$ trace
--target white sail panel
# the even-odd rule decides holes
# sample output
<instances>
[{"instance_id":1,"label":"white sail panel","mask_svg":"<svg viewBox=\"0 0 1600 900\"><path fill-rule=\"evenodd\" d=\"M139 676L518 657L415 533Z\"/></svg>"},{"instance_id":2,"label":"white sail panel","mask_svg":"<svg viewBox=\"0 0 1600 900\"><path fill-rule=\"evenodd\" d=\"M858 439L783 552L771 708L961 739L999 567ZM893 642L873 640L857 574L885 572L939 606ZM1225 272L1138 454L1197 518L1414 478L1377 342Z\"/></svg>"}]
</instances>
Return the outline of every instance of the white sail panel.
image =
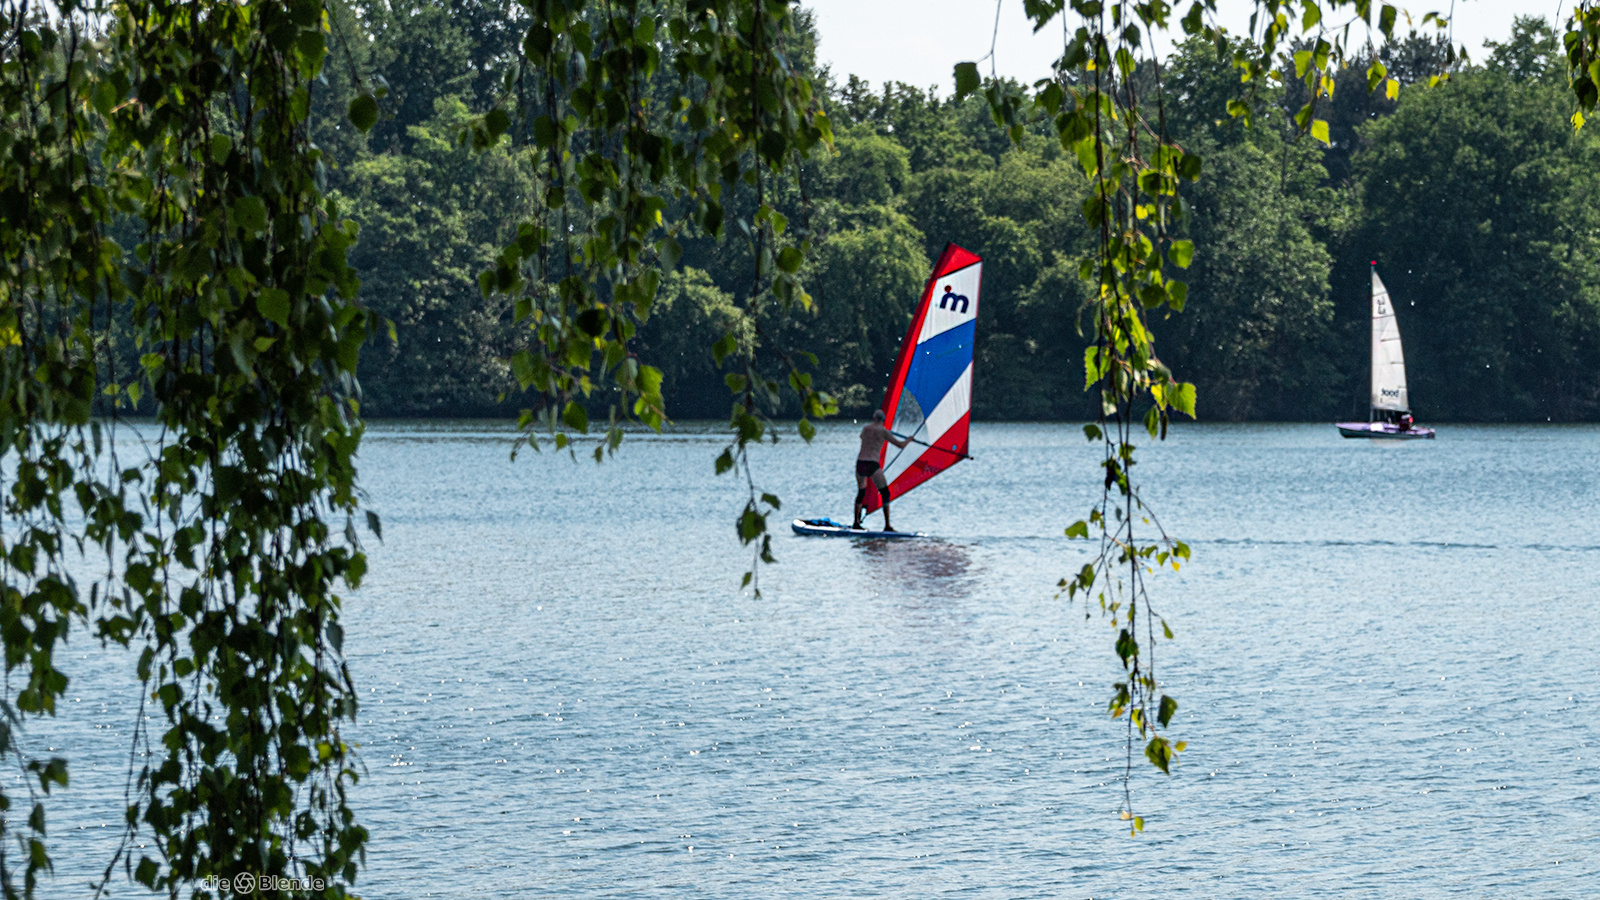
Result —
<instances>
[{"instance_id":1,"label":"white sail panel","mask_svg":"<svg viewBox=\"0 0 1600 900\"><path fill-rule=\"evenodd\" d=\"M976 262L959 270L936 278L923 326L916 339L919 344L937 335L976 319L982 266L981 262Z\"/></svg>"},{"instance_id":2,"label":"white sail panel","mask_svg":"<svg viewBox=\"0 0 1600 900\"><path fill-rule=\"evenodd\" d=\"M1374 268L1372 273L1371 384L1371 407L1376 410L1410 412L1402 345L1400 333L1388 292Z\"/></svg>"}]
</instances>

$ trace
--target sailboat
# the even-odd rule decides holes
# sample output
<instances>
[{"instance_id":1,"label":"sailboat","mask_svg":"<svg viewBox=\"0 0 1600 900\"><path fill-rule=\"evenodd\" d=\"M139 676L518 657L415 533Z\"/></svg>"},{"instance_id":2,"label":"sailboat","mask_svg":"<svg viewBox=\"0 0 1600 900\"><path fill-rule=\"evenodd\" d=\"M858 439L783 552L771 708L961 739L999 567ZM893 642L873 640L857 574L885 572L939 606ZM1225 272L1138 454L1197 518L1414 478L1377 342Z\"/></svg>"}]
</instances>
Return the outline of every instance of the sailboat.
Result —
<instances>
[{"instance_id":1,"label":"sailboat","mask_svg":"<svg viewBox=\"0 0 1600 900\"><path fill-rule=\"evenodd\" d=\"M1368 422L1341 422L1335 424L1343 437L1394 440L1435 439L1435 433L1432 429L1414 426L1410 413L1406 376L1400 332L1388 291L1376 271L1374 261L1371 273L1371 324L1370 413Z\"/></svg>"},{"instance_id":2,"label":"sailboat","mask_svg":"<svg viewBox=\"0 0 1600 900\"><path fill-rule=\"evenodd\" d=\"M969 439L975 333L983 261L979 256L952 243L946 246L933 269L901 345L882 405L885 423L897 436L909 439L904 448L886 444L879 459L893 498L898 498L969 456ZM863 531L826 519L795 519L791 525L796 534L868 537L922 537L921 533ZM869 479L864 509L869 513L882 507L881 495Z\"/></svg>"}]
</instances>

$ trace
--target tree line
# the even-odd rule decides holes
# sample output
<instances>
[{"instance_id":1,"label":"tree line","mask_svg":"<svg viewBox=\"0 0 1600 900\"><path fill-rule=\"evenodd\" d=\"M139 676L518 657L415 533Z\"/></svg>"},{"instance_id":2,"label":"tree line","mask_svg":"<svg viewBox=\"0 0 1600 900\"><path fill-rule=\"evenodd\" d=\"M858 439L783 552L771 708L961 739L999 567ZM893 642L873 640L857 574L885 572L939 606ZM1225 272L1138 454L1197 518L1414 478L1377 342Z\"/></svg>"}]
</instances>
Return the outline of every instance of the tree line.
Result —
<instances>
[{"instance_id":1,"label":"tree line","mask_svg":"<svg viewBox=\"0 0 1600 900\"><path fill-rule=\"evenodd\" d=\"M1364 65L1343 69L1321 115L1329 121L1329 144L1296 134L1289 115L1305 101L1292 77L1262 85L1246 96L1251 121L1219 113L1243 90L1227 52L1201 40L1181 44L1170 60L1163 107L1176 142L1203 158L1206 177L1184 188L1184 228L1199 246L1185 309L1153 322L1159 355L1178 375L1196 380L1203 420L1312 420L1365 414L1370 263L1375 261L1398 306L1418 417L1461 421L1585 421L1600 417L1600 207L1600 143L1592 130L1570 128L1572 101L1556 37L1542 19L1522 18L1480 63L1453 58L1444 39L1414 33L1377 54L1404 90L1396 100L1368 90ZM782 192L781 208L813 234L814 248L801 273L813 307L752 324L737 315L749 254L741 242L686 236L681 264L666 279L636 340L638 357L662 369L670 417L719 417L726 412L725 376L707 348L729 327L751 331L743 339L815 353L815 382L852 415L875 407L931 261L949 240L986 258L974 405L980 418L1042 420L1093 417L1098 400L1084 393L1082 356L1094 330L1079 319L1086 298L1078 269L1094 245L1079 208L1090 186L1040 117L1013 146L980 96L958 102L935 89L893 83L877 87L815 67L815 32L803 29L795 61L812 72L835 130L835 153L806 163ZM502 415L522 402L508 365L510 305L481 291L477 280L542 193L517 138L481 153L459 140L470 118L505 94L522 24L505 0L353 2L342 25L363 66L388 86L377 125L364 136L341 120L348 80L324 93L321 142L333 160L334 191L363 230L351 253L368 307L394 323L393 340L379 336L360 359L364 409L372 416ZM750 212L748 199L730 198L729 210Z\"/></svg>"}]
</instances>

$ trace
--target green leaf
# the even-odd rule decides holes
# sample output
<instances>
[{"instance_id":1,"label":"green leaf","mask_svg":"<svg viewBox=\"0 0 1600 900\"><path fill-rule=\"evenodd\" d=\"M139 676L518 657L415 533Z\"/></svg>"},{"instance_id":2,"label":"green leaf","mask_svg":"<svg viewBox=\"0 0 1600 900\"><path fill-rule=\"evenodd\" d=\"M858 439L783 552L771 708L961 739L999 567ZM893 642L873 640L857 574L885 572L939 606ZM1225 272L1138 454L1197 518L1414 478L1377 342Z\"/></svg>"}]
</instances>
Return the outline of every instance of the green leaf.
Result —
<instances>
[{"instance_id":1,"label":"green leaf","mask_svg":"<svg viewBox=\"0 0 1600 900\"><path fill-rule=\"evenodd\" d=\"M1326 120L1316 119L1311 124L1310 133L1313 138L1321 142L1326 146L1331 146L1329 131L1329 126Z\"/></svg>"},{"instance_id":2,"label":"green leaf","mask_svg":"<svg viewBox=\"0 0 1600 900\"><path fill-rule=\"evenodd\" d=\"M557 135L556 125L554 119L548 115L541 115L534 118L531 124L531 130L536 145L541 148L548 148L554 143Z\"/></svg>"},{"instance_id":3,"label":"green leaf","mask_svg":"<svg viewBox=\"0 0 1600 900\"><path fill-rule=\"evenodd\" d=\"M509 116L504 109L497 108L490 111L485 118L485 125L491 136L497 138L502 135L508 130L510 123Z\"/></svg>"},{"instance_id":4,"label":"green leaf","mask_svg":"<svg viewBox=\"0 0 1600 900\"><path fill-rule=\"evenodd\" d=\"M261 198L254 196L243 196L235 200L230 211L230 217L235 225L249 234L256 234L265 230L267 223L267 213L265 204Z\"/></svg>"},{"instance_id":5,"label":"green leaf","mask_svg":"<svg viewBox=\"0 0 1600 900\"><path fill-rule=\"evenodd\" d=\"M1172 280L1167 282L1168 306L1174 311L1182 311L1186 305L1187 289L1187 283L1180 281Z\"/></svg>"},{"instance_id":6,"label":"green leaf","mask_svg":"<svg viewBox=\"0 0 1600 900\"><path fill-rule=\"evenodd\" d=\"M1168 401L1173 408L1187 415L1191 418L1195 418L1196 398L1196 391L1193 383L1180 383L1168 391Z\"/></svg>"},{"instance_id":7,"label":"green leaf","mask_svg":"<svg viewBox=\"0 0 1600 900\"><path fill-rule=\"evenodd\" d=\"M1172 263L1180 268L1188 268L1193 261L1194 249L1193 242L1188 240L1179 240L1173 242L1169 250L1168 256Z\"/></svg>"},{"instance_id":8,"label":"green leaf","mask_svg":"<svg viewBox=\"0 0 1600 900\"><path fill-rule=\"evenodd\" d=\"M1182 26L1185 33L1192 36L1199 35L1204 27L1204 16L1205 8L1203 4L1198 2L1193 4L1182 20Z\"/></svg>"},{"instance_id":9,"label":"green leaf","mask_svg":"<svg viewBox=\"0 0 1600 900\"><path fill-rule=\"evenodd\" d=\"M1089 534L1087 522L1080 520L1068 527L1065 531L1065 535L1070 538L1087 538Z\"/></svg>"},{"instance_id":10,"label":"green leaf","mask_svg":"<svg viewBox=\"0 0 1600 900\"><path fill-rule=\"evenodd\" d=\"M159 867L150 857L146 856L141 858L135 870L134 878L139 883L153 889L156 887L155 879L159 872ZM40 846L42 851L42 843Z\"/></svg>"},{"instance_id":11,"label":"green leaf","mask_svg":"<svg viewBox=\"0 0 1600 900\"><path fill-rule=\"evenodd\" d=\"M748 544L766 531L766 516L760 513L752 505L747 507L738 520L737 529L742 542Z\"/></svg>"},{"instance_id":12,"label":"green leaf","mask_svg":"<svg viewBox=\"0 0 1600 900\"><path fill-rule=\"evenodd\" d=\"M362 93L351 101L348 112L349 121L363 133L369 132L376 123L378 115L378 106L375 98L370 93Z\"/></svg>"},{"instance_id":13,"label":"green leaf","mask_svg":"<svg viewBox=\"0 0 1600 900\"><path fill-rule=\"evenodd\" d=\"M1166 739L1159 737L1154 737L1148 743L1145 749L1145 756L1152 764L1166 774L1170 774L1170 763L1172 756L1171 748Z\"/></svg>"},{"instance_id":14,"label":"green leaf","mask_svg":"<svg viewBox=\"0 0 1600 900\"><path fill-rule=\"evenodd\" d=\"M1035 100L1036 104L1048 113L1053 115L1058 113L1065 98L1065 94L1057 81L1050 81L1043 91L1039 93Z\"/></svg>"},{"instance_id":15,"label":"green leaf","mask_svg":"<svg viewBox=\"0 0 1600 900\"><path fill-rule=\"evenodd\" d=\"M715 459L715 470L716 474L720 475L732 469L734 465L734 458L731 449L726 449Z\"/></svg>"},{"instance_id":16,"label":"green leaf","mask_svg":"<svg viewBox=\"0 0 1600 900\"><path fill-rule=\"evenodd\" d=\"M657 251L663 271L669 273L676 269L682 259L682 248L678 241L669 235L657 243Z\"/></svg>"},{"instance_id":17,"label":"green leaf","mask_svg":"<svg viewBox=\"0 0 1600 900\"><path fill-rule=\"evenodd\" d=\"M256 305L259 312L266 318L282 327L287 328L291 309L290 298L286 291L276 288L267 288L258 295Z\"/></svg>"},{"instance_id":18,"label":"green leaf","mask_svg":"<svg viewBox=\"0 0 1600 900\"><path fill-rule=\"evenodd\" d=\"M1169 696L1163 695L1160 700L1157 721L1162 728L1166 727L1177 710L1178 704L1176 700ZM1170 638L1170 631L1168 635Z\"/></svg>"},{"instance_id":19,"label":"green leaf","mask_svg":"<svg viewBox=\"0 0 1600 900\"><path fill-rule=\"evenodd\" d=\"M661 393L661 387L663 380L663 373L659 368L648 365L642 365L639 370L637 381L639 391L644 395L650 397L659 397Z\"/></svg>"},{"instance_id":20,"label":"green leaf","mask_svg":"<svg viewBox=\"0 0 1600 900\"><path fill-rule=\"evenodd\" d=\"M959 102L979 90L981 83L976 62L965 62L954 65L954 76L956 91L955 101Z\"/></svg>"},{"instance_id":21,"label":"green leaf","mask_svg":"<svg viewBox=\"0 0 1600 900\"><path fill-rule=\"evenodd\" d=\"M368 529L382 542L382 530L380 517L375 511L367 510L365 514Z\"/></svg>"},{"instance_id":22,"label":"green leaf","mask_svg":"<svg viewBox=\"0 0 1600 900\"><path fill-rule=\"evenodd\" d=\"M1081 167L1085 174L1092 178L1098 176L1099 166L1095 142L1091 136L1078 141L1072 146ZM1087 218L1089 214L1086 206L1084 214Z\"/></svg>"},{"instance_id":23,"label":"green leaf","mask_svg":"<svg viewBox=\"0 0 1600 900\"><path fill-rule=\"evenodd\" d=\"M1310 67L1313 53L1309 50L1302 50L1296 51L1293 55L1296 76L1300 78L1305 77Z\"/></svg>"},{"instance_id":24,"label":"green leaf","mask_svg":"<svg viewBox=\"0 0 1600 900\"><path fill-rule=\"evenodd\" d=\"M578 329L592 337L598 337L607 332L610 325L611 317L605 309L596 307L586 310L577 316L575 322Z\"/></svg>"},{"instance_id":25,"label":"green leaf","mask_svg":"<svg viewBox=\"0 0 1600 900\"><path fill-rule=\"evenodd\" d=\"M797 429L803 440L809 443L815 437L817 430L815 426L807 419L801 418L797 425Z\"/></svg>"},{"instance_id":26,"label":"green leaf","mask_svg":"<svg viewBox=\"0 0 1600 900\"><path fill-rule=\"evenodd\" d=\"M1378 86L1386 80L1387 74L1387 68L1381 61L1374 59L1369 66L1367 72L1367 76L1369 93L1375 92Z\"/></svg>"},{"instance_id":27,"label":"green leaf","mask_svg":"<svg viewBox=\"0 0 1600 900\"><path fill-rule=\"evenodd\" d=\"M526 349L514 353L510 360L512 372L521 387L525 389L531 385L534 379L534 369L532 361L532 354Z\"/></svg>"},{"instance_id":28,"label":"green leaf","mask_svg":"<svg viewBox=\"0 0 1600 900\"><path fill-rule=\"evenodd\" d=\"M1199 155L1192 153L1184 153L1178 164L1177 169L1179 176L1192 182L1197 180L1201 173L1203 162Z\"/></svg>"},{"instance_id":29,"label":"green leaf","mask_svg":"<svg viewBox=\"0 0 1600 900\"><path fill-rule=\"evenodd\" d=\"M804 258L800 250L794 247L785 247L778 254L777 261L778 267L785 272L792 274L797 273Z\"/></svg>"},{"instance_id":30,"label":"green leaf","mask_svg":"<svg viewBox=\"0 0 1600 900\"><path fill-rule=\"evenodd\" d=\"M574 400L568 402L562 413L562 420L567 426L580 433L587 433L588 423L588 412Z\"/></svg>"}]
</instances>

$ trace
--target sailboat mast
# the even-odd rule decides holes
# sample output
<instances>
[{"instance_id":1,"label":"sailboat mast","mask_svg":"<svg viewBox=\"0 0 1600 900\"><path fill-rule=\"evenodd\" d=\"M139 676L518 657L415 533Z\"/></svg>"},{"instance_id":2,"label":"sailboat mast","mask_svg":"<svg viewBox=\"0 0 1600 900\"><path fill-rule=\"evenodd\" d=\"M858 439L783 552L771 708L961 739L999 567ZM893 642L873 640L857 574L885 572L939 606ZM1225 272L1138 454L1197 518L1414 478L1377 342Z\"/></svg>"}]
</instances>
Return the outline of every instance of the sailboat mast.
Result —
<instances>
[{"instance_id":1,"label":"sailboat mast","mask_svg":"<svg viewBox=\"0 0 1600 900\"><path fill-rule=\"evenodd\" d=\"M1381 325L1380 319L1382 310L1380 299L1381 284L1376 271L1376 260L1371 262L1370 309L1369 397L1369 422L1378 421L1379 411L1377 405L1378 389L1378 371L1380 355Z\"/></svg>"}]
</instances>

